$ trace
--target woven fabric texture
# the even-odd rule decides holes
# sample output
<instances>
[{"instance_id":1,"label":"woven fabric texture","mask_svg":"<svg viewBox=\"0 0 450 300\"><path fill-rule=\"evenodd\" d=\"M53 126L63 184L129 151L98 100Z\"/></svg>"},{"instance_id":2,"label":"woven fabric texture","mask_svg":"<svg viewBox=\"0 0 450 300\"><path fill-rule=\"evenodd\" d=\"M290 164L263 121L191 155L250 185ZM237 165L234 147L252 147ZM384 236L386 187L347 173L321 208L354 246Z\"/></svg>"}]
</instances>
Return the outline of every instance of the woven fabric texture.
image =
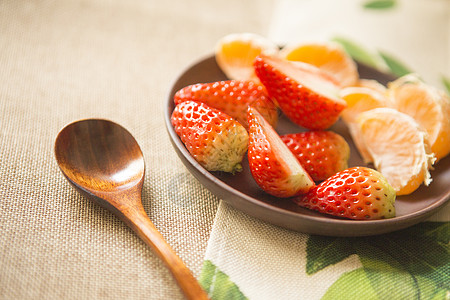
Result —
<instances>
[{"instance_id":1,"label":"woven fabric texture","mask_svg":"<svg viewBox=\"0 0 450 300\"><path fill-rule=\"evenodd\" d=\"M163 111L170 85L181 71L197 59L211 53L215 43L221 36L231 32L264 30L266 16L270 13L271 1L244 1L236 0L212 3L208 1L108 1L100 0L78 1L19 1L8 0L0 2L0 203L0 299L183 299L182 295L164 265L134 233L113 215L79 195L64 178L54 159L53 144L58 131L66 124L82 118L106 118L121 124L133 134L142 148L146 163L146 174L143 192L143 203L145 210L166 239L196 276L198 276L219 200L207 191L183 166L172 147L165 129Z\"/></svg>"}]
</instances>

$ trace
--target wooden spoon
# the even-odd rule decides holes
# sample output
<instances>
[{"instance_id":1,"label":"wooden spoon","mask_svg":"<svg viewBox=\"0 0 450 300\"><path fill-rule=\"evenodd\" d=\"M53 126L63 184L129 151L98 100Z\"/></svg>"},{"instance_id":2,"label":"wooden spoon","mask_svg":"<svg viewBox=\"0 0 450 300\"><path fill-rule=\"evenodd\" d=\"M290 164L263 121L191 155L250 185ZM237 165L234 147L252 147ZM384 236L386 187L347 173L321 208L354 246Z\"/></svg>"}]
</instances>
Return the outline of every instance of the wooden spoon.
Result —
<instances>
[{"instance_id":1,"label":"wooden spoon","mask_svg":"<svg viewBox=\"0 0 450 300\"><path fill-rule=\"evenodd\" d=\"M98 119L88 119L71 123L61 130L55 141L55 156L61 170L70 183L74 185L78 191L116 214L131 227L144 242L148 244L167 265L187 299L208 299L207 295L189 270L167 243L146 214L141 201L141 194L144 180L145 166L143 155L139 146L131 134L121 126L110 121Z\"/></svg>"}]
</instances>

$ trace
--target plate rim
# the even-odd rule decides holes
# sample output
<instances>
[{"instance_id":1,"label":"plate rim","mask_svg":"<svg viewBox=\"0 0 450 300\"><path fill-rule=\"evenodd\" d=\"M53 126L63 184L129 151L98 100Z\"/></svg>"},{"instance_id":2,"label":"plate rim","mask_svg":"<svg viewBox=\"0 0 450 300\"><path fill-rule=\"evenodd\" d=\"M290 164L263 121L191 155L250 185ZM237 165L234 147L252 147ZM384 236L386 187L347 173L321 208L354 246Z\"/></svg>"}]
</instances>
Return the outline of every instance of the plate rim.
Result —
<instances>
[{"instance_id":1,"label":"plate rim","mask_svg":"<svg viewBox=\"0 0 450 300\"><path fill-rule=\"evenodd\" d=\"M400 230L415 224L434 213L445 205L450 198L450 189L441 198L430 205L414 212L388 219L376 220L351 220L332 218L327 218L325 222L323 216L305 215L272 205L263 201L248 195L238 190L224 182L202 167L189 152L176 133L171 123L171 115L174 107L173 96L177 90L175 90L177 83L193 68L214 59L214 55L206 55L196 60L183 69L171 83L169 90L167 94L164 109L164 114L166 129L169 135L171 143L179 157L192 175L205 187L213 194L222 200L239 210L251 216L269 223L289 229L305 233L332 236L363 236L376 235L390 232ZM313 229L307 230L298 230L297 226L291 226L278 222L274 222L268 218L262 218L258 216L250 209L242 209L241 205L244 201L251 204L250 207L266 210L291 219L293 218L302 221L322 224L325 223L332 226L336 225L349 227L358 226L364 228L358 232L353 232L349 234L342 232L336 232L336 234L323 234L323 230L315 231ZM204 183L204 179L216 185L225 192L219 194L231 194L240 198L238 201L231 201L226 197L219 196L217 192L212 190L209 185ZM393 229L387 228L375 231L370 229L377 226L389 227L393 224L400 224ZM192 172L185 163L189 164L198 172Z\"/></svg>"}]
</instances>

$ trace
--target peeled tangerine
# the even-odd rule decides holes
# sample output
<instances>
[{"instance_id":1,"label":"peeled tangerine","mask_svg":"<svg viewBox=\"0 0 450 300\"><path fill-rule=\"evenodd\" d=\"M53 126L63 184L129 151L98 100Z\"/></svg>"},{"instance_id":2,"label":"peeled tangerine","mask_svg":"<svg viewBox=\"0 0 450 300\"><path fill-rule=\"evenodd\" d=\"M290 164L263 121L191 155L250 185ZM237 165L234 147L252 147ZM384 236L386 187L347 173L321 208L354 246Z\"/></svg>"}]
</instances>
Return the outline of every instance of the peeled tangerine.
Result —
<instances>
[{"instance_id":1,"label":"peeled tangerine","mask_svg":"<svg viewBox=\"0 0 450 300\"><path fill-rule=\"evenodd\" d=\"M357 84L359 79L359 76L356 63L353 60L339 44L332 42L314 42L310 43L303 43L288 45L280 51L280 57L292 61L299 61L313 65L333 76L338 81L342 87L349 86L353 86Z\"/></svg>"},{"instance_id":2,"label":"peeled tangerine","mask_svg":"<svg viewBox=\"0 0 450 300\"><path fill-rule=\"evenodd\" d=\"M375 168L382 173L394 189L398 195L404 195L412 193L423 183L428 186L431 181L431 177L429 172L435 160L427 134L419 124L411 117L403 113L391 108L376 108L361 113L357 117L355 122L359 131L360 137L373 161Z\"/></svg>"},{"instance_id":3,"label":"peeled tangerine","mask_svg":"<svg viewBox=\"0 0 450 300\"><path fill-rule=\"evenodd\" d=\"M353 140L365 163L369 163L372 162L372 158L368 152L364 143L361 139L361 135L356 131L358 130L356 120L359 114L372 109L382 107L389 107L390 105L387 99L382 91L368 87L357 86L359 87L348 87L341 90L340 95L341 98L346 101L347 107L342 111L341 116L342 119L346 124L349 130Z\"/></svg>"},{"instance_id":4,"label":"peeled tangerine","mask_svg":"<svg viewBox=\"0 0 450 300\"><path fill-rule=\"evenodd\" d=\"M256 57L261 54L274 55L278 53L279 49L277 45L265 37L252 33L232 33L221 38L217 43L215 49L215 58L218 65L229 79L238 80L250 80L259 82L258 78L255 74L253 63Z\"/></svg>"},{"instance_id":5,"label":"peeled tangerine","mask_svg":"<svg viewBox=\"0 0 450 300\"><path fill-rule=\"evenodd\" d=\"M443 92L420 81L418 77L414 75L406 75L389 84L387 90L387 94L394 108L401 112L407 114L416 120L427 132L432 151L435 155L437 160L441 159L450 153L450 99Z\"/></svg>"}]
</instances>

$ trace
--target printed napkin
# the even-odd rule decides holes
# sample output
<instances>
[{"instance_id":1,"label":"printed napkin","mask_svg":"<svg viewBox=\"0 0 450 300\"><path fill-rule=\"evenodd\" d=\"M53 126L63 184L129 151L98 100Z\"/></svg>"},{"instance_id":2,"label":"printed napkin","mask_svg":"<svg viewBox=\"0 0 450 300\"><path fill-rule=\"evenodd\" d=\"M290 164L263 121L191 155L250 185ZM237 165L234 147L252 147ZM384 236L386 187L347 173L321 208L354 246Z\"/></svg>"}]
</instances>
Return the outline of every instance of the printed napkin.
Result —
<instances>
[{"instance_id":1,"label":"printed napkin","mask_svg":"<svg viewBox=\"0 0 450 300\"><path fill-rule=\"evenodd\" d=\"M450 205L447 205L429 220L406 229L378 236L353 238L340 238L309 235L284 229L248 216L221 201L206 252L200 282L213 299L450 299ZM323 0L318 1L283 0L277 1L268 37L281 44L299 41L334 40L342 44L353 57L381 70L389 71L399 76L412 72L418 73L424 80L450 93L449 81L450 27L449 9L450 2L446 0L372 1L347 0L343 1Z\"/></svg>"},{"instance_id":2,"label":"printed napkin","mask_svg":"<svg viewBox=\"0 0 450 300\"><path fill-rule=\"evenodd\" d=\"M200 281L212 299L448 299L450 291L450 262L449 258L450 222L450 204L428 221L403 230L388 234L361 238L343 238L308 235L280 228L258 220L243 213L222 202L219 207L214 226L208 245Z\"/></svg>"}]
</instances>

